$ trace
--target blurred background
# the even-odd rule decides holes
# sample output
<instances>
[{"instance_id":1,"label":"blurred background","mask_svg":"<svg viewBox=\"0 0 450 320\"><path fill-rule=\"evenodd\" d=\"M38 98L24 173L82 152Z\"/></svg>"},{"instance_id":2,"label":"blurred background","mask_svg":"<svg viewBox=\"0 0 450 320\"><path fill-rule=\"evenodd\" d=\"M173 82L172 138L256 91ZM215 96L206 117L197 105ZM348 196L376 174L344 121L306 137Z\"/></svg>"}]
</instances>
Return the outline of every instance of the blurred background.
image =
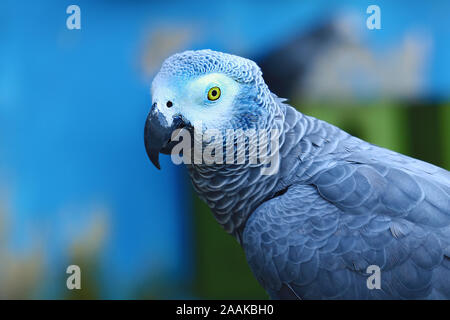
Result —
<instances>
[{"instance_id":1,"label":"blurred background","mask_svg":"<svg viewBox=\"0 0 450 320\"><path fill-rule=\"evenodd\" d=\"M432 163L450 170L450 1L265 1L139 1L111 0L43 1L1 0L0 5L0 298L80 299L249 298L269 298L250 273L241 248L214 220L209 210L194 194L184 168L172 164L166 155L162 160L162 171L156 170L147 159L143 142L143 126L151 101L149 86L163 60L171 54L188 49L210 48L251 58L262 67L265 79L272 91L285 98L301 112L326 120L365 140ZM66 267L72 264L81 266L82 290L66 289ZM66 8L73 3L81 8L81 30L68 30ZM369 30L366 25L368 5L377 4L381 10L381 30Z\"/></svg>"}]
</instances>

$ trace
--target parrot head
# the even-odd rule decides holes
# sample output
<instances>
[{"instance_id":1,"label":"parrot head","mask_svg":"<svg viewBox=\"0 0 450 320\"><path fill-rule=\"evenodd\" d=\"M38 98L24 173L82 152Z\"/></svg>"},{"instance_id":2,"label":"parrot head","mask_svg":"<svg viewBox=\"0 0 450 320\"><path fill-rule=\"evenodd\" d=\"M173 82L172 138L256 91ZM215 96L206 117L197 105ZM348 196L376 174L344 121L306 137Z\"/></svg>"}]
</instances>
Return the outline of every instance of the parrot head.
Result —
<instances>
[{"instance_id":1,"label":"parrot head","mask_svg":"<svg viewBox=\"0 0 450 320\"><path fill-rule=\"evenodd\" d=\"M223 133L230 129L239 129L243 130L263 128L270 119L270 110L268 106L272 97L263 79L261 70L253 61L236 56L210 50L199 50L197 51L186 51L172 56L165 60L160 70L153 80L151 89L152 105L146 121L144 136L147 153L153 164L159 169L159 153L169 154L174 146L171 136L174 130L181 128L204 131L211 129L218 130Z\"/></svg>"}]
</instances>

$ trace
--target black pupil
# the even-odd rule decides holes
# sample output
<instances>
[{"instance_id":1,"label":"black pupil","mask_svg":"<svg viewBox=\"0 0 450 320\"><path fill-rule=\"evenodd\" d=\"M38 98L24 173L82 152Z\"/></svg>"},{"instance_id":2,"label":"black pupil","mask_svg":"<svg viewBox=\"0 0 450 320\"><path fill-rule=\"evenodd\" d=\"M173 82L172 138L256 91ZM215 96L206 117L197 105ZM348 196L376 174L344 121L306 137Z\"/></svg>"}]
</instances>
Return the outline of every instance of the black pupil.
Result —
<instances>
[{"instance_id":1,"label":"black pupil","mask_svg":"<svg viewBox=\"0 0 450 320\"><path fill-rule=\"evenodd\" d=\"M211 94L214 98L217 94L217 90L213 90L211 93Z\"/></svg>"},{"instance_id":2,"label":"black pupil","mask_svg":"<svg viewBox=\"0 0 450 320\"><path fill-rule=\"evenodd\" d=\"M173 103L170 101L168 101L166 105L168 106L166 107L170 107L168 108L172 107Z\"/></svg>"}]
</instances>

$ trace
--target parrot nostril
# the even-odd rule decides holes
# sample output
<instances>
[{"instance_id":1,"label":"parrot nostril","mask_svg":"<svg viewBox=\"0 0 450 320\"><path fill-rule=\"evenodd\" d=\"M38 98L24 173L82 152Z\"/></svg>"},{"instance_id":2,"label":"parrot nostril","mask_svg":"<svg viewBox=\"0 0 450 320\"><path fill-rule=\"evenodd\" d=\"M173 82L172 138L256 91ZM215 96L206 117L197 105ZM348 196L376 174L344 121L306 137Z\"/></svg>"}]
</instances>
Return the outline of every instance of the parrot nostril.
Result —
<instances>
[{"instance_id":1,"label":"parrot nostril","mask_svg":"<svg viewBox=\"0 0 450 320\"><path fill-rule=\"evenodd\" d=\"M167 101L166 106L169 108L173 106L173 103L171 101Z\"/></svg>"}]
</instances>

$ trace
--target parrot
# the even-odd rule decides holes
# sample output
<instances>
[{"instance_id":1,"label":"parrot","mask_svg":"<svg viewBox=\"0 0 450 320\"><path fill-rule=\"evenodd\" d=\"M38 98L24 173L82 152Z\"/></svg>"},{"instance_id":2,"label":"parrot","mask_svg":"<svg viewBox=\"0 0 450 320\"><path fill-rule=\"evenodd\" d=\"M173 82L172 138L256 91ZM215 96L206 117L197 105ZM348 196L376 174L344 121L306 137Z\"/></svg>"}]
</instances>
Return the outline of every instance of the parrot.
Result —
<instances>
[{"instance_id":1,"label":"parrot","mask_svg":"<svg viewBox=\"0 0 450 320\"><path fill-rule=\"evenodd\" d=\"M450 299L450 172L445 169L366 142L326 122L299 112L284 99L271 92L263 78L261 69L254 61L235 55L207 49L177 52L166 59L151 83L151 107L145 122L144 141L148 158L160 170L159 154L173 155L182 131L195 134L182 137L195 145L197 135L213 129L224 136L213 139L220 146L212 154L222 156L239 154L238 137L252 131L270 131L278 142L270 151L277 154L277 168L269 174L262 172L268 161L249 161L249 155L240 163L184 161L194 189L200 198L207 204L218 223L237 240L242 248L251 271L271 299L396 299ZM228 129L236 133L235 138L224 141ZM187 147L179 154L193 159ZM247 142L243 151L249 153L253 143Z\"/></svg>"}]
</instances>

